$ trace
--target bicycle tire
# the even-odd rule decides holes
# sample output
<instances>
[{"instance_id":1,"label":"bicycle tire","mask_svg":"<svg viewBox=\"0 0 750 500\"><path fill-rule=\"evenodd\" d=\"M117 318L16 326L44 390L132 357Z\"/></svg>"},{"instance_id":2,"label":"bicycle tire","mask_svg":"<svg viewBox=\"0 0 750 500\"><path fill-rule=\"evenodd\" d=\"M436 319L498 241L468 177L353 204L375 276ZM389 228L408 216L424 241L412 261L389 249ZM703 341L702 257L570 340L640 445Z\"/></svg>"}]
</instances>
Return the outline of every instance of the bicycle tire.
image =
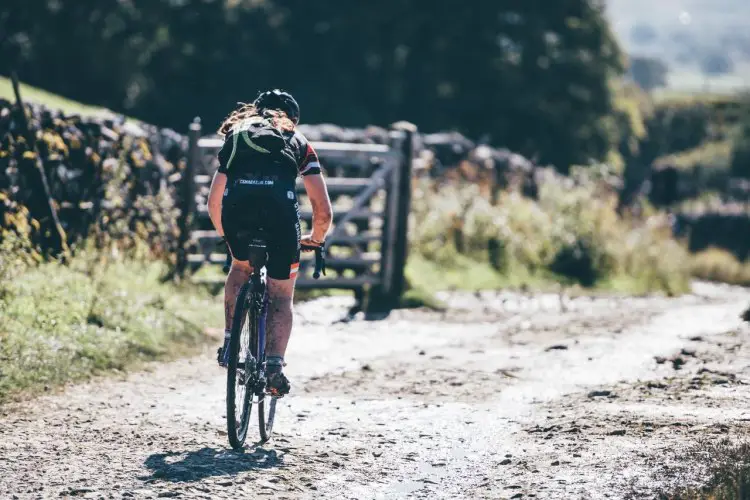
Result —
<instances>
[{"instance_id":1,"label":"bicycle tire","mask_svg":"<svg viewBox=\"0 0 750 500\"><path fill-rule=\"evenodd\" d=\"M246 382L251 370L254 377L256 368L247 366L251 359L250 355L255 320L253 312L253 308L248 299L251 289L251 283L246 283L239 292L236 302L229 347L230 351L227 372L226 413L228 438L233 449L241 449L244 445L247 435L252 408L253 389L245 383L245 391L241 398L242 409L239 422L237 420L237 383L238 365L240 361L240 348L242 347L243 325L247 325L248 333L248 354L245 358L245 366L243 370Z\"/></svg>"},{"instance_id":2,"label":"bicycle tire","mask_svg":"<svg viewBox=\"0 0 750 500\"><path fill-rule=\"evenodd\" d=\"M258 408L258 421L260 438L263 443L267 442L271 435L275 416L277 399L270 396L265 393L265 387L259 384L256 392ZM260 337L259 332L255 330L256 335L252 339L255 350L256 359L260 359L257 366L259 374L265 363L265 346L260 346ZM262 305L264 301L264 294L257 293L253 298L258 314L262 314ZM258 353L263 353L261 360ZM264 336L267 342L267 335Z\"/></svg>"},{"instance_id":3,"label":"bicycle tire","mask_svg":"<svg viewBox=\"0 0 750 500\"><path fill-rule=\"evenodd\" d=\"M277 398L268 395L264 394L259 397L258 410L259 430L262 443L263 442L267 442L271 436L276 412ZM266 402L268 402L268 414L266 418Z\"/></svg>"}]
</instances>

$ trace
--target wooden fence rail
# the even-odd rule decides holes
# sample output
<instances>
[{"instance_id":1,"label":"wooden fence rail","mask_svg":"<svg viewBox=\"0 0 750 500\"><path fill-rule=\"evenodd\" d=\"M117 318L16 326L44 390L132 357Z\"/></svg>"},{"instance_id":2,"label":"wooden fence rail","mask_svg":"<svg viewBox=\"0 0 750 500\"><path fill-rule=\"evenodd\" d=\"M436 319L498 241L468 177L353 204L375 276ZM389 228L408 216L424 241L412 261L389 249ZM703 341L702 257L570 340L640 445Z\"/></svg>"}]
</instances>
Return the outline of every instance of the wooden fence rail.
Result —
<instances>
[{"instance_id":1,"label":"wooden fence rail","mask_svg":"<svg viewBox=\"0 0 750 500\"><path fill-rule=\"evenodd\" d=\"M405 288L404 270L407 256L408 219L410 207L410 183L413 160L414 129L390 130L390 145L323 142L313 142L324 170L330 196L334 205L334 226L327 239L328 251L327 266L329 270L328 276L315 281L311 276L312 262L308 255L303 256L297 287L301 289L351 289L360 302L366 301L370 309L389 309L397 303ZM177 269L182 276L203 266L223 264L226 255L215 247L219 239L210 222L206 204L211 179L217 166L217 154L224 140L217 136L202 137L200 120L196 119L190 126L189 150L181 194L182 203L180 221L181 238ZM302 224L310 226L312 213L307 202L302 182L298 181L297 190L300 195Z\"/></svg>"}]
</instances>

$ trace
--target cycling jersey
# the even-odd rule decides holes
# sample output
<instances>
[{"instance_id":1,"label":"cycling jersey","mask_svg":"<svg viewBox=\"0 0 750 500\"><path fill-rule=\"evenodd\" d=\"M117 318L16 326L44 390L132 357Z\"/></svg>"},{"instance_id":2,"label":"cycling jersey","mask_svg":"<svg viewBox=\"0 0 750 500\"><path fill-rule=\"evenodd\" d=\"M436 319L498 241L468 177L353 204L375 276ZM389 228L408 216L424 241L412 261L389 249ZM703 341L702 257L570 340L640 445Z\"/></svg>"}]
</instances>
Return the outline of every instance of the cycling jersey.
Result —
<instances>
[{"instance_id":1,"label":"cycling jersey","mask_svg":"<svg viewBox=\"0 0 750 500\"><path fill-rule=\"evenodd\" d=\"M317 153L300 131L284 133L287 145L283 157L270 158L255 150L243 140L236 140L233 134L228 135L219 154L219 172L228 175L228 180L222 204L222 223L227 243L235 260L246 261L249 257L249 242L256 237L263 237L268 245L267 275L272 279L283 280L294 278L299 270L300 246L300 232L299 207L296 194L295 182L298 175L304 176L322 173Z\"/></svg>"},{"instance_id":2,"label":"cycling jersey","mask_svg":"<svg viewBox=\"0 0 750 500\"><path fill-rule=\"evenodd\" d=\"M226 174L232 178L235 173L239 176L257 169L265 163L271 163L280 168L280 175L283 171L283 177L291 177L312 175L322 173L317 153L303 134L296 130L292 132L283 133L287 142L287 151L295 163L296 170L290 172L285 167L285 163L281 160L264 161L262 154L249 147L241 140L236 141L233 133L226 137L223 146L219 153L219 167L218 172Z\"/></svg>"}]
</instances>

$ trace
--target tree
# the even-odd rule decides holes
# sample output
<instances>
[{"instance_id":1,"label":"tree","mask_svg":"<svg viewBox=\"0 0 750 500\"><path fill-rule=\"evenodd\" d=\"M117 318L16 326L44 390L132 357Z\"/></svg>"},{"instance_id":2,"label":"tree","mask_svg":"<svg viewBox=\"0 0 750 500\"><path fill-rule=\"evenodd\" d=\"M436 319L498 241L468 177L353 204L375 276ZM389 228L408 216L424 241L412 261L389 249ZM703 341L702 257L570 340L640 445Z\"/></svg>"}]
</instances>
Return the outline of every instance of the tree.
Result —
<instances>
[{"instance_id":1,"label":"tree","mask_svg":"<svg viewBox=\"0 0 750 500\"><path fill-rule=\"evenodd\" d=\"M717 76L730 73L734 70L734 63L730 56L719 52L712 52L701 57L700 63L701 71L706 75L713 76Z\"/></svg>"},{"instance_id":2,"label":"tree","mask_svg":"<svg viewBox=\"0 0 750 500\"><path fill-rule=\"evenodd\" d=\"M299 97L304 122L333 122L345 125L388 124L403 118L418 124L423 130L456 129L474 137L489 134L491 141L566 170L569 165L604 158L616 141L608 121L612 108L610 79L622 72L622 56L604 16L601 0L572 0L552 3L540 0L475 0L469 9L462 0L384 0L377 2L286 0L147 0L52 2L45 0L10 0L13 23L0 16L0 28L9 28L7 49L16 55L14 63L28 82L94 104L103 105L147 121L184 130L194 115L201 115L207 127L214 127L236 102L251 100L261 88L283 86ZM8 71L10 62L0 56L0 73ZM25 49L22 40L32 41Z\"/></svg>"},{"instance_id":3,"label":"tree","mask_svg":"<svg viewBox=\"0 0 750 500\"><path fill-rule=\"evenodd\" d=\"M647 91L651 91L657 88L665 87L667 82L668 68L666 64L661 60L654 58L639 56L630 59L629 74L640 87Z\"/></svg>"}]
</instances>

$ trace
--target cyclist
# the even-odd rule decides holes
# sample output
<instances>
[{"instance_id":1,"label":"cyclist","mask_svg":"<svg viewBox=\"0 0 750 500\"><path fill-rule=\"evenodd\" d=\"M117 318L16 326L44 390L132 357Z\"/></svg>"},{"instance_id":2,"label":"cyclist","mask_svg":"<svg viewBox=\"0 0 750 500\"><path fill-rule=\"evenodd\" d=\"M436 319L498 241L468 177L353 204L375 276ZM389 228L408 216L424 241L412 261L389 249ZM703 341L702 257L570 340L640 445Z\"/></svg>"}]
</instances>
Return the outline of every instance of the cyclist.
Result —
<instances>
[{"instance_id":1,"label":"cyclist","mask_svg":"<svg viewBox=\"0 0 750 500\"><path fill-rule=\"evenodd\" d=\"M282 369L293 322L292 302L299 265L301 246L317 247L323 244L332 222L332 208L317 154L305 137L296 128L300 116L299 105L289 93L276 89L259 94L252 104L241 104L225 119L218 132L226 139L218 156L220 165L212 180L208 201L209 215L218 234L224 237L232 255L232 265L225 284L225 338L223 347L219 349L219 364L225 367L224 354L228 348L236 297L252 272L248 257L249 239L253 230L263 226L267 242L268 260L266 265L269 302L267 321L267 364L268 390L272 395L283 396L289 392L290 384ZM296 177L300 175L313 209L312 232L306 236L300 236L299 207L295 189Z\"/></svg>"}]
</instances>

